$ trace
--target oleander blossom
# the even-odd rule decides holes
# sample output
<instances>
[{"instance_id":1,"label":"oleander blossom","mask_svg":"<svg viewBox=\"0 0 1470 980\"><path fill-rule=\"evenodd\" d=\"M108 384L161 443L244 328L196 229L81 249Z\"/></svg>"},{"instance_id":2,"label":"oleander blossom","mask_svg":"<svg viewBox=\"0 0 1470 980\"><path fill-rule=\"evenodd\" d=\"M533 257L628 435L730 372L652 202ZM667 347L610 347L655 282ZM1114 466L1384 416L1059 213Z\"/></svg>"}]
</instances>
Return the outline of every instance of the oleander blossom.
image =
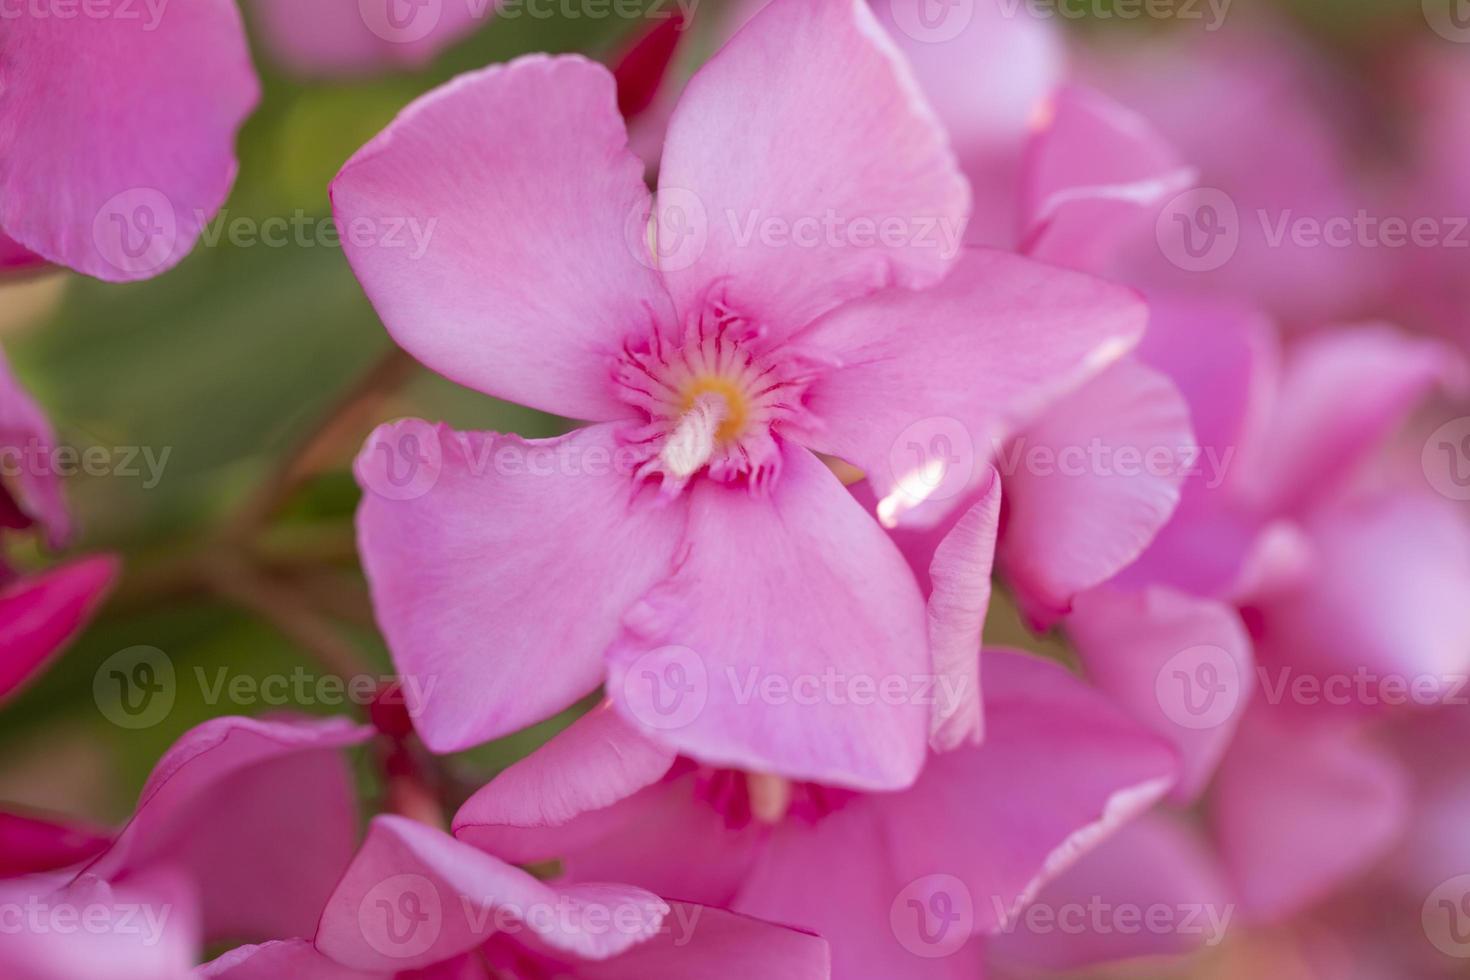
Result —
<instances>
[{"instance_id":1,"label":"oleander blossom","mask_svg":"<svg viewBox=\"0 0 1470 980\"><path fill-rule=\"evenodd\" d=\"M332 188L339 223L408 214L439 219L426 254L348 244L348 258L393 337L430 368L490 394L591 423L555 441L453 431L412 420L380 428L359 456L359 541L380 622L402 674L436 674L445 693L415 718L430 747L453 751L549 717L604 683L618 709L688 755L713 764L869 789L907 786L922 766L931 705L921 697L782 699L752 693L769 677L790 684L830 669L849 682L921 685L933 672L923 596L895 546L816 454L838 458L866 472L886 523L935 522L957 501L932 500L923 452L935 423L958 425L975 486L983 483L991 440L1123 354L1138 340L1146 313L1132 291L997 251L959 249L970 196L942 133L903 63L862 2L781 0L762 11L692 78L669 123L654 206L618 115L612 75L581 58L532 56L464 76L419 101L345 165ZM657 716L686 694L695 701L686 724L659 726Z\"/></svg>"}]
</instances>

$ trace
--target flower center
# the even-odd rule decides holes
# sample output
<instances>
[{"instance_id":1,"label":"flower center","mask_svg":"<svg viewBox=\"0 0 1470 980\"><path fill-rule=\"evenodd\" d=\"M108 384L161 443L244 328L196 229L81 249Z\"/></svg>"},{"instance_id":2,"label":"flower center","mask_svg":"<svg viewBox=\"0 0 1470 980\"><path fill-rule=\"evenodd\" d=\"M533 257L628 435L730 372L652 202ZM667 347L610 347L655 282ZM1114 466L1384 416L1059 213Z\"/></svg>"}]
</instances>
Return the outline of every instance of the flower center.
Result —
<instances>
[{"instance_id":1,"label":"flower center","mask_svg":"<svg viewBox=\"0 0 1470 980\"><path fill-rule=\"evenodd\" d=\"M716 303L687 327L681 340L673 343L655 330L642 349L625 348L614 372L619 397L642 412L647 422L627 437L645 450L637 475L641 478L659 476L665 494L674 495L700 470L723 482L746 477L756 488L773 478L779 467L779 449L772 435L781 425L807 419L802 401L810 376L792 357L763 349L758 335L745 320Z\"/></svg>"}]
</instances>

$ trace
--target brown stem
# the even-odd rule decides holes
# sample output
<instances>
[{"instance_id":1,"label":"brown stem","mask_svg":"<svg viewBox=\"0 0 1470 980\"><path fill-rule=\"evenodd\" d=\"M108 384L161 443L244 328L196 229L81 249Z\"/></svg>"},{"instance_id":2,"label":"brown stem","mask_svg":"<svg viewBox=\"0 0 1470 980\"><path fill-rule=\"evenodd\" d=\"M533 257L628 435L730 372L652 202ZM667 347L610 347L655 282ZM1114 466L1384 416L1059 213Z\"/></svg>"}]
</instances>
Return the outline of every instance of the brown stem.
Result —
<instances>
[{"instance_id":1,"label":"brown stem","mask_svg":"<svg viewBox=\"0 0 1470 980\"><path fill-rule=\"evenodd\" d=\"M381 402L403 384L416 371L416 362L394 345L346 390L327 411L318 424L305 434L277 463L224 528L222 534L227 541L246 542L275 515L306 479L319 470L341 444L371 422L373 413Z\"/></svg>"}]
</instances>

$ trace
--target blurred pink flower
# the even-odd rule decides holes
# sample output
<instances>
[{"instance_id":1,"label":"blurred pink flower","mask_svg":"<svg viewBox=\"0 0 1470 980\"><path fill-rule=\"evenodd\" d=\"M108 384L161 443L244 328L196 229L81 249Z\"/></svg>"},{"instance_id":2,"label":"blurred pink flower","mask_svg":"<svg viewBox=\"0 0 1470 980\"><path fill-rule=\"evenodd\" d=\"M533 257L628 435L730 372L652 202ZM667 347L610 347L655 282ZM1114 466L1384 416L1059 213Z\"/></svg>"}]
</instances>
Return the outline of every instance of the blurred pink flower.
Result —
<instances>
[{"instance_id":1,"label":"blurred pink flower","mask_svg":"<svg viewBox=\"0 0 1470 980\"><path fill-rule=\"evenodd\" d=\"M986 743L933 757L915 786L901 793L864 793L699 765L647 739L604 705L497 778L468 801L454 820L458 837L512 861L560 858L568 881L622 880L816 930L833 944L834 974L845 979L920 976L927 965L949 977L980 975L974 937L1001 931L1047 881L1161 797L1174 779L1175 759L1169 747L1056 666L1020 653L986 651Z\"/></svg>"},{"instance_id":2,"label":"blurred pink flower","mask_svg":"<svg viewBox=\"0 0 1470 980\"><path fill-rule=\"evenodd\" d=\"M203 941L308 934L314 927L323 903L349 862L357 835L357 805L352 779L341 750L369 739L373 730L341 720L220 718L193 727L163 755L145 786L132 818L99 852L78 864L0 881L0 888L44 897L59 887L77 888L87 882L123 889L142 879L175 878L190 898L176 911L196 922ZM62 835L62 826L49 835L40 821L31 820L30 833L0 835L0 846L22 849L16 854L0 854L0 868L35 867L34 845ZM58 856L88 854L95 846L58 850L46 844Z\"/></svg>"},{"instance_id":3,"label":"blurred pink flower","mask_svg":"<svg viewBox=\"0 0 1470 980\"><path fill-rule=\"evenodd\" d=\"M189 3L137 5L129 15L111 5L83 6L76 16L61 16L39 4L22 5L0 35L0 268L31 264L13 248L17 245L43 259L107 281L137 280L161 274L187 256L203 228L227 197L237 169L233 146L236 132L260 95L234 0L193 0Z\"/></svg>"},{"instance_id":4,"label":"blurred pink flower","mask_svg":"<svg viewBox=\"0 0 1470 980\"><path fill-rule=\"evenodd\" d=\"M835 664L846 677L912 678L932 672L922 597L896 549L812 451L863 467L887 523L938 521L955 502L930 500L911 433L938 419L956 420L979 450L974 482L983 482L988 440L1124 354L1140 333L1144 311L1130 291L1000 252L958 249L968 196L939 128L863 3L779 1L763 10L691 80L670 124L654 205L617 116L610 74L580 59L532 57L464 77L419 102L347 164L332 188L341 225L413 215L438 222L425 254L347 244L348 258L395 340L441 374L499 397L596 423L549 442L451 431L411 420L379 429L359 456L359 539L381 624L403 673L436 677L442 691L415 720L431 748L459 749L541 720L607 681L610 698L632 719L647 715L646 678L696 671L704 704L690 724L658 736L704 762L868 788L908 786L921 766L929 712L912 703L779 704L739 694L747 668L792 680Z\"/></svg>"},{"instance_id":5,"label":"blurred pink flower","mask_svg":"<svg viewBox=\"0 0 1470 980\"><path fill-rule=\"evenodd\" d=\"M418 68L427 64L442 50L467 35L494 16L497 0L333 0L329 2L290 0L249 0L263 37L273 56L294 73L307 76L355 75L392 67Z\"/></svg>"},{"instance_id":6,"label":"blurred pink flower","mask_svg":"<svg viewBox=\"0 0 1470 980\"><path fill-rule=\"evenodd\" d=\"M117 574L117 560L109 555L76 559L38 573L24 573L10 567L0 551L0 703L15 694L45 666L92 615ZM0 450L8 472L0 473L0 542L6 535L37 530L50 548L64 548L72 536L71 520L62 497L60 476L51 461L57 438L40 407L11 375L8 365L0 353Z\"/></svg>"},{"instance_id":7,"label":"blurred pink flower","mask_svg":"<svg viewBox=\"0 0 1470 980\"><path fill-rule=\"evenodd\" d=\"M206 974L239 980L264 974L265 960L293 967L290 975L311 978L424 975L586 978L592 980L679 980L686 977L735 978L758 976L782 980L825 980L830 974L828 944L816 936L684 901L666 901L641 888L611 884L550 885L437 829L394 815L374 818L365 841L327 903L314 939L317 953L301 942L238 950L206 969Z\"/></svg>"}]
</instances>

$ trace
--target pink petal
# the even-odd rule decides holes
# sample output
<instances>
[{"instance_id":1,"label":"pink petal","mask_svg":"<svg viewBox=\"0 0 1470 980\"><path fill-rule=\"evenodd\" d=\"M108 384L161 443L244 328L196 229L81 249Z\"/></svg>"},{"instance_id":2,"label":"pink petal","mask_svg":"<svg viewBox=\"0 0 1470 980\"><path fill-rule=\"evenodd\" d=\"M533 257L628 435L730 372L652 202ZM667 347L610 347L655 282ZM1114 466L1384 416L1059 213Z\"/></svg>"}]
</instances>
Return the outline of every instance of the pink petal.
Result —
<instances>
[{"instance_id":1,"label":"pink petal","mask_svg":"<svg viewBox=\"0 0 1470 980\"><path fill-rule=\"evenodd\" d=\"M1390 681L1402 686L1397 704L1423 704L1454 693L1470 668L1470 606L1464 599L1470 584L1470 527L1456 504L1422 492L1389 493L1341 504L1313 517L1307 531L1314 550L1312 572L1293 590L1279 591L1258 600L1260 659L1271 676L1312 675L1326 682L1340 678L1354 704L1358 703L1356 675L1367 677L1368 707L1392 706Z\"/></svg>"},{"instance_id":2,"label":"pink petal","mask_svg":"<svg viewBox=\"0 0 1470 980\"><path fill-rule=\"evenodd\" d=\"M262 36L275 58L297 74L315 77L364 74L386 67L420 68L428 64L439 52L481 26L496 10L493 1L457 0L413 5L408 17L390 19L391 0L366 0L360 3L301 3L296 0L249 0Z\"/></svg>"},{"instance_id":3,"label":"pink petal","mask_svg":"<svg viewBox=\"0 0 1470 980\"><path fill-rule=\"evenodd\" d=\"M762 980L827 980L831 977L830 952L826 941L816 936L711 907L671 901L671 909L657 935L611 959L579 966L578 980L745 980L758 977Z\"/></svg>"},{"instance_id":4,"label":"pink petal","mask_svg":"<svg viewBox=\"0 0 1470 980\"><path fill-rule=\"evenodd\" d=\"M505 860L526 863L559 860L567 881L623 881L659 894L675 894L706 904L727 905L764 842L768 828L747 818L743 824L728 819L691 769L559 822L540 822L511 811L510 799L518 790L527 792L521 807L547 809L552 805L539 790L554 787L549 779L536 789L529 788L526 776L566 754L567 744L551 748L549 743L473 796L455 817L455 836ZM576 763L578 772L602 758L600 752ZM630 749L644 755L651 749Z\"/></svg>"},{"instance_id":5,"label":"pink petal","mask_svg":"<svg viewBox=\"0 0 1470 980\"><path fill-rule=\"evenodd\" d=\"M1299 341L1289 352L1281 377L1268 435L1252 460L1250 493L1263 513L1299 513L1304 507L1331 494L1402 425L1411 412L1442 382L1464 378L1465 363L1453 349L1434 341L1412 337L1385 325L1325 330Z\"/></svg>"},{"instance_id":6,"label":"pink petal","mask_svg":"<svg viewBox=\"0 0 1470 980\"><path fill-rule=\"evenodd\" d=\"M46 266L45 260L26 249L18 243L0 232L0 276L5 276L29 272Z\"/></svg>"},{"instance_id":7,"label":"pink petal","mask_svg":"<svg viewBox=\"0 0 1470 980\"><path fill-rule=\"evenodd\" d=\"M557 439L533 441L490 433L460 433L412 419L378 428L357 459L357 478L366 491L358 516L359 546L372 588L378 618L401 673L420 680L424 695L411 705L418 731L433 750L452 752L544 720L592 691L605 676L601 655L617 635L619 617L640 595L669 573L684 524L684 499L662 507L637 491L611 425L591 426Z\"/></svg>"},{"instance_id":8,"label":"pink petal","mask_svg":"<svg viewBox=\"0 0 1470 980\"><path fill-rule=\"evenodd\" d=\"M145 279L169 269L187 254L230 190L237 169L233 146L236 131L259 99L259 87L251 66L238 10L232 0L202 0L186 4L133 7L134 16L52 16L30 5L8 20L0 41L0 64L6 66L0 96L0 227L8 237L48 260L107 281Z\"/></svg>"},{"instance_id":9,"label":"pink petal","mask_svg":"<svg viewBox=\"0 0 1470 980\"><path fill-rule=\"evenodd\" d=\"M872 6L887 32L912 65L913 73L946 130L976 200L966 234L967 243L1014 249L1021 226L1018 196L1026 144L1046 107L1046 101L1066 72L1064 41L1055 18L1046 18L1025 5L1010 8L993 0L951 5L946 9L929 7L926 0L887 0Z\"/></svg>"},{"instance_id":10,"label":"pink petal","mask_svg":"<svg viewBox=\"0 0 1470 980\"><path fill-rule=\"evenodd\" d=\"M463 385L556 414L599 421L627 416L631 411L614 397L610 361L630 334L640 336L669 317L669 302L646 250L644 235L650 206L641 163L628 151L611 73L579 56L531 56L468 74L420 99L348 161L331 186L334 209L349 261L393 338L428 367Z\"/></svg>"},{"instance_id":11,"label":"pink petal","mask_svg":"<svg viewBox=\"0 0 1470 980\"><path fill-rule=\"evenodd\" d=\"M676 753L644 735L605 702L528 756L511 765L471 797L456 814L453 825L455 835L497 855L513 861L543 860L557 855L557 851L524 850L528 840L514 832L521 829L562 828L588 813L604 810L659 782L673 765Z\"/></svg>"},{"instance_id":12,"label":"pink petal","mask_svg":"<svg viewBox=\"0 0 1470 980\"><path fill-rule=\"evenodd\" d=\"M0 974L11 980L190 980L201 941L189 885L176 874L151 873L116 887L92 875L83 875L58 890L42 876L0 881L0 900L11 910L4 943L0 943ZM34 928L28 908L38 908L42 929Z\"/></svg>"},{"instance_id":13,"label":"pink petal","mask_svg":"<svg viewBox=\"0 0 1470 980\"><path fill-rule=\"evenodd\" d=\"M1007 520L996 559L1034 624L1046 628L1069 609L1076 594L1108 580L1139 556L1173 514L1185 476L1197 456L1186 403L1169 379L1127 358L1064 397L999 452L1007 493Z\"/></svg>"},{"instance_id":14,"label":"pink petal","mask_svg":"<svg viewBox=\"0 0 1470 980\"><path fill-rule=\"evenodd\" d=\"M1023 195L1025 202L1022 251L1030 256L1066 267L1106 274L1117 271L1115 257L1121 244L1153 232L1156 216L1165 202L1191 185L1196 174L1182 162L1176 151L1141 117L1097 91L1070 84L1054 94L1048 107L1048 124L1028 146Z\"/></svg>"},{"instance_id":15,"label":"pink petal","mask_svg":"<svg viewBox=\"0 0 1470 980\"><path fill-rule=\"evenodd\" d=\"M979 955L968 937L996 931L1050 879L1161 797L1173 779L1174 759L1170 749L1057 666L1020 654L990 650L986 652L986 743L933 757L912 790L863 796L814 823L786 821L734 904L738 911L813 929L832 942L836 976L882 978L908 976L977 977Z\"/></svg>"},{"instance_id":16,"label":"pink petal","mask_svg":"<svg viewBox=\"0 0 1470 980\"><path fill-rule=\"evenodd\" d=\"M1254 714L1242 729L1220 769L1212 799L1212 821L1223 858L1239 895L1242 916L1260 922L1279 922L1323 898L1372 866L1392 847L1407 818L1407 780L1392 757L1352 729L1334 725L1305 729L1288 728Z\"/></svg>"},{"instance_id":17,"label":"pink petal","mask_svg":"<svg viewBox=\"0 0 1470 980\"><path fill-rule=\"evenodd\" d=\"M812 385L808 405L825 426L805 439L809 446L860 466L872 482L885 523L909 522L931 526L981 478L996 442L1032 418L1050 401L1088 379L1129 350L1142 334L1147 310L1130 290L1000 252L971 248L944 283L920 293L894 289L837 311L800 336L800 346L838 365Z\"/></svg>"},{"instance_id":18,"label":"pink petal","mask_svg":"<svg viewBox=\"0 0 1470 980\"><path fill-rule=\"evenodd\" d=\"M206 937L305 935L310 931L325 898L350 858L358 820L350 771L340 750L367 740L373 731L341 720L257 720L223 716L189 730L159 761L143 790L135 815L113 843L86 871L113 881L165 865L186 872L198 890Z\"/></svg>"},{"instance_id":19,"label":"pink petal","mask_svg":"<svg viewBox=\"0 0 1470 980\"><path fill-rule=\"evenodd\" d=\"M981 706L980 645L991 594L991 576L1001 504L1001 484L994 476L980 501L970 508L935 549L929 577L932 587L927 604L929 635L939 687L929 742L934 751L948 751L966 743L979 744L983 736L983 715Z\"/></svg>"},{"instance_id":20,"label":"pink petal","mask_svg":"<svg viewBox=\"0 0 1470 980\"><path fill-rule=\"evenodd\" d=\"M775 337L785 337L845 301L890 285L919 288L940 280L955 259L969 207L968 191L939 126L903 61L862 0L776 0L756 15L691 79L669 125L659 179L660 264L680 312L699 311L709 287L718 283L725 303Z\"/></svg>"},{"instance_id":21,"label":"pink petal","mask_svg":"<svg viewBox=\"0 0 1470 980\"><path fill-rule=\"evenodd\" d=\"M847 980L891 980L899 977L920 980L979 980L981 973L978 944L969 937L975 911L948 877L931 876L951 886L956 918L927 923L934 946L926 945L925 935L912 925L914 912L908 905L911 896L921 902L931 898L899 878L885 856L887 829L870 806L849 806L823 819L816 827L788 825L774 838L765 858L735 902L734 909L765 919L795 924L815 931L831 944L833 976Z\"/></svg>"},{"instance_id":22,"label":"pink petal","mask_svg":"<svg viewBox=\"0 0 1470 980\"><path fill-rule=\"evenodd\" d=\"M361 969L396 971L427 965L471 949L497 931L512 940L546 948L574 960L600 960L613 956L656 935L670 906L643 889L614 885L583 885L555 888L431 827L400 817L384 815L374 818L362 847L326 904L316 938L317 948L338 962Z\"/></svg>"},{"instance_id":23,"label":"pink petal","mask_svg":"<svg viewBox=\"0 0 1470 980\"><path fill-rule=\"evenodd\" d=\"M923 599L899 551L824 465L804 449L784 445L782 472L768 494L753 494L746 486L700 481L691 488L688 542L674 575L651 590L626 614L624 634L609 652L608 693L624 715L681 751L710 764L861 788L898 788L910 784L921 766L929 720L932 667L925 630Z\"/></svg>"},{"instance_id":24,"label":"pink petal","mask_svg":"<svg viewBox=\"0 0 1470 980\"><path fill-rule=\"evenodd\" d=\"M67 546L72 535L72 524L63 495L60 479L49 455L58 444L55 431L42 409L14 377L4 357L0 353L0 447L19 454L20 471L0 487L0 497L6 496L8 488L24 518L42 525L49 546L58 549Z\"/></svg>"},{"instance_id":25,"label":"pink petal","mask_svg":"<svg viewBox=\"0 0 1470 980\"><path fill-rule=\"evenodd\" d=\"M108 832L70 821L59 822L14 812L0 811L0 879L55 870L90 859L106 848L112 837Z\"/></svg>"},{"instance_id":26,"label":"pink petal","mask_svg":"<svg viewBox=\"0 0 1470 980\"><path fill-rule=\"evenodd\" d=\"M93 556L59 566L38 574L16 579L0 590L0 702L16 694L43 669L90 620L116 577L119 563L114 556Z\"/></svg>"},{"instance_id":27,"label":"pink petal","mask_svg":"<svg viewBox=\"0 0 1470 980\"><path fill-rule=\"evenodd\" d=\"M196 977L220 980L276 980L287 977L297 980L371 980L385 976L378 973L368 973L337 964L317 951L308 940L288 939L238 947L199 967Z\"/></svg>"},{"instance_id":28,"label":"pink petal","mask_svg":"<svg viewBox=\"0 0 1470 980\"><path fill-rule=\"evenodd\" d=\"M1215 946L1228 935L1234 912L1232 897L1215 858L1197 832L1184 821L1156 811L1143 815L1079 860L1075 866L1041 890L1035 903L1005 932L990 939L986 949L992 961L1021 972L1060 971L1146 956L1180 956L1202 946Z\"/></svg>"},{"instance_id":29,"label":"pink petal","mask_svg":"<svg viewBox=\"0 0 1470 980\"><path fill-rule=\"evenodd\" d=\"M1139 721L1174 744L1181 757L1180 776L1170 795L1171 802L1188 805L1203 790L1236 731L1256 684L1251 642L1237 612L1228 605L1160 587L1131 591L1105 587L1079 595L1073 613L1064 625L1092 682Z\"/></svg>"}]
</instances>

